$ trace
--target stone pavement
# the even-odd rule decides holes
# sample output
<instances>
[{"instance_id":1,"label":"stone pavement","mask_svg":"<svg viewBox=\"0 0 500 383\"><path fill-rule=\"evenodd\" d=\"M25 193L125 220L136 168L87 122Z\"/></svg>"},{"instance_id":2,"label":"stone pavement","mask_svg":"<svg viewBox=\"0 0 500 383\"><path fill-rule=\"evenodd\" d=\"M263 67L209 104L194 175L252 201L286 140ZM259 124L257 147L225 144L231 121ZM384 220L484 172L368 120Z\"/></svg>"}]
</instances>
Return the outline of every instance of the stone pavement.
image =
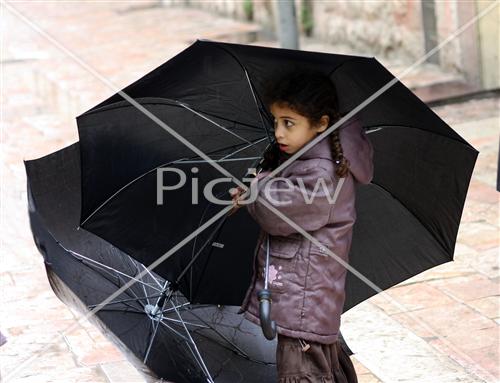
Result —
<instances>
[{"instance_id":1,"label":"stone pavement","mask_svg":"<svg viewBox=\"0 0 500 383\"><path fill-rule=\"evenodd\" d=\"M145 74L185 48L197 38L240 42L260 28L256 25L223 18L194 9L156 7L153 2L90 3L16 3L9 5L48 32L49 38L36 32L12 11L4 7L0 28L3 36L2 69L2 185L1 259L0 282L2 297L0 329L9 339L0 349L0 370L4 381L27 382L140 382L153 380L141 373L95 327L84 321L74 332L62 337L62 332L82 316L57 300L48 284L42 260L33 243L27 215L26 182L22 160L36 158L78 141L74 117L106 98L114 92L76 63L68 54L74 53L121 88ZM343 315L342 332L355 354L352 358L361 382L493 382L499 380L499 343L498 194L495 190L500 124L498 99L485 99L433 109L480 152L463 214L454 261L427 271L387 291L390 295L405 307L402 311L377 295ZM403 80L407 86L416 89L434 81L440 82L449 75L424 67ZM331 47L309 39L301 41L303 49L342 52L342 47ZM50 41L51 36L70 51L63 52ZM403 68L405 63L384 63L390 68ZM276 42L260 41L256 45L276 46ZM44 352L38 357L37 351L45 347Z\"/></svg>"}]
</instances>

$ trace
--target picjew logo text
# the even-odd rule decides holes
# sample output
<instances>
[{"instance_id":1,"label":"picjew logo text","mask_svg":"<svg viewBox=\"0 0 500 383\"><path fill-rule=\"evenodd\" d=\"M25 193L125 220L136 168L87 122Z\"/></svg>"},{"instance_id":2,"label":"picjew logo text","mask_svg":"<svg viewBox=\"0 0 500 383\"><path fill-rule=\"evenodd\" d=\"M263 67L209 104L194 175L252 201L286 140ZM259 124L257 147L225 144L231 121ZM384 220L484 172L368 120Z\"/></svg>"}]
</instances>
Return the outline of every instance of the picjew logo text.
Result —
<instances>
[{"instance_id":1,"label":"picjew logo text","mask_svg":"<svg viewBox=\"0 0 500 383\"><path fill-rule=\"evenodd\" d=\"M334 186L332 178L319 177L314 180L314 184L311 186L311 179L307 180L301 177L293 177L294 181L286 177L273 177L267 180L264 186L259 189L259 184L256 182L251 182L255 177L245 177L240 181L251 184L244 200L240 200L240 205L254 203L259 194L264 196L269 202L275 206L286 206L297 202L297 199L302 199L305 205L313 204L316 198L320 198L326 200L330 204L334 204L339 190L340 183ZM185 188L188 178L185 172L177 168L169 167L163 167L157 169L156 195L157 205L164 205L164 195L170 191ZM230 177L218 177L211 180L205 184L202 190L202 194L205 200L217 205L228 205L232 204L232 199L228 188L227 193L222 193L230 199L220 199L214 192L215 186L222 183L235 184ZM192 167L190 176L191 204L198 204L200 199L200 191L199 180L196 175L200 170L196 167ZM165 185L165 175L170 172L177 175L178 179L176 183L171 185ZM250 168L248 174L254 169Z\"/></svg>"}]
</instances>

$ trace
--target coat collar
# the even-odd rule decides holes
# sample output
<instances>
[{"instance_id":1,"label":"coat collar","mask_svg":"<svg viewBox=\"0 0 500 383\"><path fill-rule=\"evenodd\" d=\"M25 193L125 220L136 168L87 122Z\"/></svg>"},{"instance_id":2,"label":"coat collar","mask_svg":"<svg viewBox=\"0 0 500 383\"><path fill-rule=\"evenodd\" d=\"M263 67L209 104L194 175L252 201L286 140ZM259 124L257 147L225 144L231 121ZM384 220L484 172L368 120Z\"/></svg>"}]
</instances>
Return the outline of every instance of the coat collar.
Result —
<instances>
[{"instance_id":1,"label":"coat collar","mask_svg":"<svg viewBox=\"0 0 500 383\"><path fill-rule=\"evenodd\" d=\"M332 157L330 141L330 135L327 135L306 151L301 155L297 158L302 160L306 159L321 158L325 159L332 160Z\"/></svg>"}]
</instances>

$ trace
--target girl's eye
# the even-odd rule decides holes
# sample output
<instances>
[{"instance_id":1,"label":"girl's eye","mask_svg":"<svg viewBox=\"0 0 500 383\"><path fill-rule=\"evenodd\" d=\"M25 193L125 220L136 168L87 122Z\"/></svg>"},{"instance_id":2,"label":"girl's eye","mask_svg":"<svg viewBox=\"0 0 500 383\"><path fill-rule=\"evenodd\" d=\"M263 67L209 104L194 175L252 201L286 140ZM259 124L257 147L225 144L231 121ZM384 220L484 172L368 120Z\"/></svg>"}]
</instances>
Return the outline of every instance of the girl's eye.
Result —
<instances>
[{"instance_id":1,"label":"girl's eye","mask_svg":"<svg viewBox=\"0 0 500 383\"><path fill-rule=\"evenodd\" d=\"M284 120L285 122L285 127L289 128L290 127L294 125L292 121L288 120ZM274 120L274 127L276 127L278 123L278 121L276 120ZM290 125L287 124L290 123Z\"/></svg>"}]
</instances>

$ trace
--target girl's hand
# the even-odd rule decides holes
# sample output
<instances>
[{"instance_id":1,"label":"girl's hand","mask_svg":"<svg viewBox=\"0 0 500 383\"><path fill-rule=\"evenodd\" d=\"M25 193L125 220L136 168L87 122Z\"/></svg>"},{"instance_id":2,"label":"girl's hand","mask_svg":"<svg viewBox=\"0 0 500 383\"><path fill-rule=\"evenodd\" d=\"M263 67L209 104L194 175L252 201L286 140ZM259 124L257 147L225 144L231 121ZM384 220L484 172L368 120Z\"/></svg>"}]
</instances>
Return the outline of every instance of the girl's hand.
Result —
<instances>
[{"instance_id":1,"label":"girl's hand","mask_svg":"<svg viewBox=\"0 0 500 383\"><path fill-rule=\"evenodd\" d=\"M246 191L244 189L238 186L238 187L229 189L229 193L230 193L232 197L233 207L229 212L229 216L230 215L234 214L237 210L243 206L239 204L239 202L244 200L245 199L240 196ZM260 180L259 179L263 178L268 175L271 171L272 170L269 170L265 171L260 171L252 180L249 187L249 193L255 183L256 183Z\"/></svg>"},{"instance_id":2,"label":"girl's hand","mask_svg":"<svg viewBox=\"0 0 500 383\"><path fill-rule=\"evenodd\" d=\"M244 189L239 186L235 188L231 188L229 191L232 197L233 206L231 210L229 211L229 215L230 215L234 214L237 210L243 206L238 203L244 199L240 196L245 192Z\"/></svg>"}]
</instances>

